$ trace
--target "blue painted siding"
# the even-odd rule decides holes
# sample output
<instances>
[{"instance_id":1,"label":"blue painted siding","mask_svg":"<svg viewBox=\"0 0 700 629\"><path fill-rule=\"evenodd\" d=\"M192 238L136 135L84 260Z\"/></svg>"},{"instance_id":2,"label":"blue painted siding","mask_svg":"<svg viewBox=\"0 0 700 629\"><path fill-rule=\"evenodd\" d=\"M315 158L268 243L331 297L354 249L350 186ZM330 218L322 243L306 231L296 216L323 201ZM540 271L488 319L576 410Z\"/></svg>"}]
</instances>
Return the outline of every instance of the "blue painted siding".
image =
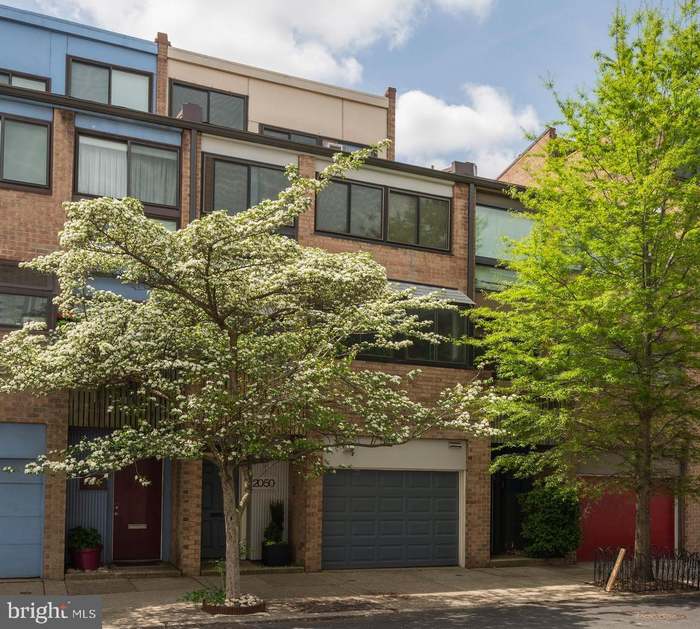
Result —
<instances>
[{"instance_id":1,"label":"blue painted siding","mask_svg":"<svg viewBox=\"0 0 700 629\"><path fill-rule=\"evenodd\" d=\"M51 92L59 94L66 94L66 63L67 55L75 56L152 73L154 77L152 84L152 100L155 101L155 81L157 45L152 42L22 10L0 6L0 67L51 78Z\"/></svg>"},{"instance_id":2,"label":"blue painted siding","mask_svg":"<svg viewBox=\"0 0 700 629\"><path fill-rule=\"evenodd\" d=\"M24 465L45 451L46 427L40 424L24 424L0 423L0 468L7 466L14 468L13 472L0 472L0 578L41 577L42 573L44 508L44 477L24 474Z\"/></svg>"},{"instance_id":3,"label":"blue painted siding","mask_svg":"<svg viewBox=\"0 0 700 629\"><path fill-rule=\"evenodd\" d=\"M117 135L176 146L181 146L181 132L156 125L148 125L131 122L110 117L103 117L85 114L77 114L75 118L75 127L110 134Z\"/></svg>"},{"instance_id":4,"label":"blue painted siding","mask_svg":"<svg viewBox=\"0 0 700 629\"><path fill-rule=\"evenodd\" d=\"M53 109L49 106L43 106L7 98L0 98L0 113L26 117L50 122L53 118Z\"/></svg>"}]
</instances>

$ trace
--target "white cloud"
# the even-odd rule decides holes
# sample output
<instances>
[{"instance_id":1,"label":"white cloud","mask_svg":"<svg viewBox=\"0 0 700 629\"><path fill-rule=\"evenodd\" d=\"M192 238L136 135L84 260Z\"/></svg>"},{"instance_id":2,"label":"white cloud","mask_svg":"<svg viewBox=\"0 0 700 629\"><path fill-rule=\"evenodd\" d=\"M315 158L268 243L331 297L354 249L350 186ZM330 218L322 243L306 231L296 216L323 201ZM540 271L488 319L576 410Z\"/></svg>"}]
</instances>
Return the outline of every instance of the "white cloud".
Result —
<instances>
[{"instance_id":1,"label":"white cloud","mask_svg":"<svg viewBox=\"0 0 700 629\"><path fill-rule=\"evenodd\" d=\"M357 52L379 42L384 42L390 47L400 46L409 39L416 25L431 10L466 13L481 19L487 15L495 0L355 0L351 3L322 0L34 0L43 11L63 17L91 23L106 28L150 39L159 31L167 32L173 45L211 55L319 80L349 85L357 84L362 79L362 66L356 57Z\"/></svg>"},{"instance_id":2,"label":"white cloud","mask_svg":"<svg viewBox=\"0 0 700 629\"><path fill-rule=\"evenodd\" d=\"M466 99L466 104L449 104L442 100L419 90L408 91L399 96L397 104L397 155L400 160L440 168L446 166L453 159L476 162L479 174L485 176L497 176L515 156L522 147L524 132L539 132L541 124L533 107L528 105L519 109L514 108L508 97L492 86L467 84L464 88Z\"/></svg>"}]
</instances>

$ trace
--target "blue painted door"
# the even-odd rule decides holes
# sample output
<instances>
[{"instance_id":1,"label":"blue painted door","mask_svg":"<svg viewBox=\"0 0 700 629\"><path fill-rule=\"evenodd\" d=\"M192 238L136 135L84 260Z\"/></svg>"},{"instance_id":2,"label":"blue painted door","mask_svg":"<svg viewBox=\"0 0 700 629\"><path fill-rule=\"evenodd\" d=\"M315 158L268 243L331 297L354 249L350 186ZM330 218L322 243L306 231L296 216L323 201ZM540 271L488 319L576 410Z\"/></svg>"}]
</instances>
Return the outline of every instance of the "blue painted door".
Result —
<instances>
[{"instance_id":1,"label":"blue painted door","mask_svg":"<svg viewBox=\"0 0 700 629\"><path fill-rule=\"evenodd\" d=\"M42 576L43 505L43 477L24 474L24 465L45 451L45 426L36 424L22 424L0 423L0 470L7 465L14 468L13 472L0 472L0 578L38 577Z\"/></svg>"},{"instance_id":2,"label":"blue painted door","mask_svg":"<svg viewBox=\"0 0 700 629\"><path fill-rule=\"evenodd\" d=\"M453 565L458 564L459 501L458 472L354 470L338 470L325 475L323 491L323 531L322 564L325 569Z\"/></svg>"}]
</instances>

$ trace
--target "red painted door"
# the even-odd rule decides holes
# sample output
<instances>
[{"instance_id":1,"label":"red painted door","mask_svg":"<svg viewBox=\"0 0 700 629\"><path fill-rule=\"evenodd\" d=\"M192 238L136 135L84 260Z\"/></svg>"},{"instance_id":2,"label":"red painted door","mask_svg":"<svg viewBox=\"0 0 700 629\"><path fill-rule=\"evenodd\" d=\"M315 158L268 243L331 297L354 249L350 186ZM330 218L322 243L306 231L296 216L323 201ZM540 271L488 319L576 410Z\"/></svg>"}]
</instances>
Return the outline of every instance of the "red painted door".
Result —
<instances>
[{"instance_id":1,"label":"red painted door","mask_svg":"<svg viewBox=\"0 0 700 629\"><path fill-rule=\"evenodd\" d=\"M113 539L113 561L138 561L159 560L161 553L161 509L162 487L162 462L154 459L140 461L116 473L114 480L114 516ZM136 474L146 478L151 482L145 487L134 478Z\"/></svg>"},{"instance_id":2,"label":"red painted door","mask_svg":"<svg viewBox=\"0 0 700 629\"><path fill-rule=\"evenodd\" d=\"M626 548L630 551L634 548L634 533L636 509L634 495L630 492L606 494L596 501L582 501L582 541L577 552L578 561L593 561L596 549L601 547ZM674 550L675 532L675 510L673 497L668 494L655 494L651 501L651 539L653 547L660 551L670 551Z\"/></svg>"}]
</instances>

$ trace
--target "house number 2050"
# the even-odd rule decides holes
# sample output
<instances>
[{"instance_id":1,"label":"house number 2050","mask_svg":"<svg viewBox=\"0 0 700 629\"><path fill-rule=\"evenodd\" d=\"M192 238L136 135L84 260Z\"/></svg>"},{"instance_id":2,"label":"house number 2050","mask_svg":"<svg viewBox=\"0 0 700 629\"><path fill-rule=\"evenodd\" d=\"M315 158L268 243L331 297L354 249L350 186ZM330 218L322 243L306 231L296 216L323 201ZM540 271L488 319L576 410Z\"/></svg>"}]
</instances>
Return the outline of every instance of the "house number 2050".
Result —
<instances>
[{"instance_id":1,"label":"house number 2050","mask_svg":"<svg viewBox=\"0 0 700 629\"><path fill-rule=\"evenodd\" d=\"M275 479L269 478L256 478L252 480L252 487L265 488L270 488L274 487L276 483Z\"/></svg>"}]
</instances>

